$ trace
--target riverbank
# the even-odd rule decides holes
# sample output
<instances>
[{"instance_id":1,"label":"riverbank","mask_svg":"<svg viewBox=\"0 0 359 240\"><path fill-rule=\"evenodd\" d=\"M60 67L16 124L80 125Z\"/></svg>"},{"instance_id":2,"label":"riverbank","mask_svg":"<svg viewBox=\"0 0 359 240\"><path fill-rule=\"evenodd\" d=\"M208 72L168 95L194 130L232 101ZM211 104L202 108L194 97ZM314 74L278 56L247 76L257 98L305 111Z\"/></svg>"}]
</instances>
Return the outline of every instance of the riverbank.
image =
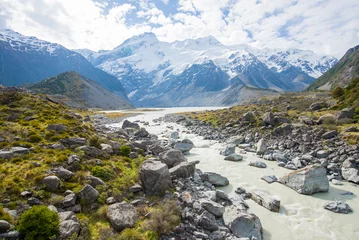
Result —
<instances>
[{"instance_id":1,"label":"riverbank","mask_svg":"<svg viewBox=\"0 0 359 240\"><path fill-rule=\"evenodd\" d=\"M201 122L190 125L186 123L179 124L174 121L151 121L160 116L144 115L140 117L128 118L133 121L146 119L150 123L147 127L148 131L159 136L160 139L168 137L169 133L175 130L179 130L180 139L187 138L192 140L195 146L186 157L190 160L199 160L198 168L204 171L213 171L222 175L228 178L230 183L227 187L220 188L231 197L236 197L235 190L239 185L249 190L254 189L263 189L269 192L273 196L277 196L281 201L281 209L279 213L274 213L267 210L250 200L245 202L250 206L249 211L254 213L260 218L264 228L264 239L300 239L304 238L311 239L354 239L358 237L358 229L355 224L357 216L359 203L357 197L359 193L356 185L343 181L341 186L330 183L330 188L328 193L317 193L311 196L300 195L291 189L279 183L269 184L259 178L265 175L274 175L280 177L293 171L289 169L277 166L277 161L265 161L268 167L264 169L259 169L247 165L251 160L262 160L257 155L247 150L245 155L242 149L236 147L236 153L244 155L244 160L240 162L232 162L224 161L219 151L226 146L224 140L230 138L225 128L221 133L218 129L213 129ZM342 200L350 205L354 213L346 215L342 215L330 212L324 209L324 205L329 201L335 200ZM253 142L250 147L254 148L256 143L261 136L254 136ZM215 140L206 140L210 134L213 136L220 136ZM353 195L341 195L348 191L353 193ZM284 148L280 150L285 153L287 149ZM196 111L194 108L188 111ZM202 136L197 135L202 132ZM270 141L274 142L274 137ZM272 143L268 142L269 147Z\"/></svg>"}]
</instances>

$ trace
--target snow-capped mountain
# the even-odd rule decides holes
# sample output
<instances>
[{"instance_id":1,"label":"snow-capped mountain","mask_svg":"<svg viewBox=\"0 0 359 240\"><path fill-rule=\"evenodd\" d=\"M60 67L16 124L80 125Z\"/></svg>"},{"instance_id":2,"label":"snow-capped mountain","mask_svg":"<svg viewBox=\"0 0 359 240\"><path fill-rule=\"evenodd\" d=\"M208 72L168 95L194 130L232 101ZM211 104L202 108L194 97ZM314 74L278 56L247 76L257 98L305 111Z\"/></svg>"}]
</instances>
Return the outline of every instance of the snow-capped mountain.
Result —
<instances>
[{"instance_id":1,"label":"snow-capped mountain","mask_svg":"<svg viewBox=\"0 0 359 240\"><path fill-rule=\"evenodd\" d=\"M295 49L286 50L276 49L258 49L245 45L225 46L212 36L196 39L191 39L169 43L159 41L153 33L144 33L144 34L130 38L114 49L109 51L93 52L85 49L76 51L84 56L96 66L106 72L119 78L129 93L129 98L139 105L149 106L154 105L182 105L192 94L217 93L221 95L230 88L246 86L255 88L270 89L281 91L296 91L303 90L319 76L334 65L337 61L334 57L318 55L312 52Z\"/></svg>"},{"instance_id":2,"label":"snow-capped mountain","mask_svg":"<svg viewBox=\"0 0 359 240\"><path fill-rule=\"evenodd\" d=\"M38 82L44 79L69 71L75 71L84 76L101 84L112 92L117 94L127 101L129 101L127 95L123 86L117 78L95 67L80 54L64 47L58 44L45 41L32 37L24 36L7 28L6 30L0 30L0 84L7 86L14 86L29 83Z\"/></svg>"}]
</instances>

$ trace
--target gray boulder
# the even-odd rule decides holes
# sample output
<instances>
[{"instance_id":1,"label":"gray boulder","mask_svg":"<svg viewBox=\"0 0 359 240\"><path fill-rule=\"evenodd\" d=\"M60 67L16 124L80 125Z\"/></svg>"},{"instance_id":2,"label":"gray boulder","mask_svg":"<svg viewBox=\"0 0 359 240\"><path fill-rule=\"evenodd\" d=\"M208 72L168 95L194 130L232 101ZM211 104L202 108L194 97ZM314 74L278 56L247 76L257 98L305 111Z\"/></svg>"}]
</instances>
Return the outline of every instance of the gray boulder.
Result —
<instances>
[{"instance_id":1,"label":"gray boulder","mask_svg":"<svg viewBox=\"0 0 359 240\"><path fill-rule=\"evenodd\" d=\"M66 240L73 236L78 236L80 229L81 228L79 223L75 221L71 220L66 220L59 223L59 239L62 240Z\"/></svg>"},{"instance_id":2,"label":"gray boulder","mask_svg":"<svg viewBox=\"0 0 359 240\"><path fill-rule=\"evenodd\" d=\"M233 205L234 206L227 207L223 215L224 224L227 226L236 237L241 238L263 240L262 232L263 232L261 223L259 219L256 215L247 213L242 211Z\"/></svg>"},{"instance_id":3,"label":"gray boulder","mask_svg":"<svg viewBox=\"0 0 359 240\"><path fill-rule=\"evenodd\" d=\"M73 206L76 204L77 197L76 194L72 193L67 195L66 195L63 200L62 202L62 206L65 208Z\"/></svg>"},{"instance_id":4,"label":"gray boulder","mask_svg":"<svg viewBox=\"0 0 359 240\"><path fill-rule=\"evenodd\" d=\"M88 176L87 175L86 180L88 180L90 185L95 188L97 187L95 186L101 185L105 185L105 182L99 178L98 177L90 176L92 175Z\"/></svg>"},{"instance_id":5,"label":"gray boulder","mask_svg":"<svg viewBox=\"0 0 359 240\"><path fill-rule=\"evenodd\" d=\"M354 158L348 158L343 162L341 170L342 175L345 180L359 184L359 165Z\"/></svg>"},{"instance_id":6,"label":"gray boulder","mask_svg":"<svg viewBox=\"0 0 359 240\"><path fill-rule=\"evenodd\" d=\"M322 102L314 102L316 103L312 103L309 108L310 110L315 111L320 110L322 107L323 109L324 103Z\"/></svg>"},{"instance_id":7,"label":"gray boulder","mask_svg":"<svg viewBox=\"0 0 359 240\"><path fill-rule=\"evenodd\" d=\"M190 177L194 175L196 169L195 165L199 163L198 159L197 161L195 161L183 162L176 166L170 169L169 170L171 176L175 176L178 178L183 178L185 179Z\"/></svg>"},{"instance_id":8,"label":"gray boulder","mask_svg":"<svg viewBox=\"0 0 359 240\"><path fill-rule=\"evenodd\" d=\"M352 119L354 116L354 108L344 108L346 109L342 109L337 115L337 118L338 120L343 119Z\"/></svg>"},{"instance_id":9,"label":"gray boulder","mask_svg":"<svg viewBox=\"0 0 359 240\"><path fill-rule=\"evenodd\" d=\"M90 185L87 184L79 193L79 198L87 204L91 204L95 202L99 196L99 192L94 188Z\"/></svg>"},{"instance_id":10,"label":"gray boulder","mask_svg":"<svg viewBox=\"0 0 359 240\"><path fill-rule=\"evenodd\" d=\"M272 175L268 175L270 176L262 176L264 177L260 178L268 183L272 183L277 181L278 180L276 176Z\"/></svg>"},{"instance_id":11,"label":"gray boulder","mask_svg":"<svg viewBox=\"0 0 359 240\"><path fill-rule=\"evenodd\" d=\"M271 196L266 192L260 190L256 190L251 192L251 199L255 202L273 212L279 212L280 206L280 200L277 199Z\"/></svg>"},{"instance_id":12,"label":"gray boulder","mask_svg":"<svg viewBox=\"0 0 359 240\"><path fill-rule=\"evenodd\" d=\"M317 122L318 124L327 123L334 123L336 122L336 118L333 114L327 113L329 114L326 114L320 117Z\"/></svg>"},{"instance_id":13,"label":"gray boulder","mask_svg":"<svg viewBox=\"0 0 359 240\"><path fill-rule=\"evenodd\" d=\"M71 179L72 177L73 175L74 177L74 173L66 169L61 166L59 168L55 169L55 171L54 172L62 179L66 181L67 180Z\"/></svg>"},{"instance_id":14,"label":"gray boulder","mask_svg":"<svg viewBox=\"0 0 359 240\"><path fill-rule=\"evenodd\" d=\"M167 189L168 191L171 187L171 179L169 171L167 165L158 161L154 161L148 160L143 163L143 164L140 170L140 176L142 184L143 187L146 194L150 196L159 196L164 194Z\"/></svg>"},{"instance_id":15,"label":"gray boulder","mask_svg":"<svg viewBox=\"0 0 359 240\"><path fill-rule=\"evenodd\" d=\"M203 211L203 212L199 217L197 221L197 225L204 229L205 230L212 232L218 230L218 226L216 221L215 216L207 211Z\"/></svg>"},{"instance_id":16,"label":"gray boulder","mask_svg":"<svg viewBox=\"0 0 359 240\"><path fill-rule=\"evenodd\" d=\"M221 155L228 156L235 153L235 147L237 147L233 144L229 144L231 145L227 145L224 149L223 148L220 152Z\"/></svg>"},{"instance_id":17,"label":"gray boulder","mask_svg":"<svg viewBox=\"0 0 359 240\"><path fill-rule=\"evenodd\" d=\"M119 232L126 228L130 228L134 226L138 219L138 214L136 208L130 204L125 202L121 202L123 203L118 203L110 205L107 211L106 216L111 225L115 230Z\"/></svg>"},{"instance_id":18,"label":"gray boulder","mask_svg":"<svg viewBox=\"0 0 359 240\"><path fill-rule=\"evenodd\" d=\"M327 192L329 189L329 181L326 174L326 169L323 167L315 165L311 165L299 170L297 170L279 179L279 182L297 191L298 193L306 195L311 195L318 192Z\"/></svg>"},{"instance_id":19,"label":"gray boulder","mask_svg":"<svg viewBox=\"0 0 359 240\"><path fill-rule=\"evenodd\" d=\"M11 226L10 225L7 221L3 220L0 220L0 233L5 233L9 231Z\"/></svg>"},{"instance_id":20,"label":"gray boulder","mask_svg":"<svg viewBox=\"0 0 359 240\"><path fill-rule=\"evenodd\" d=\"M122 129L132 128L135 129L139 130L140 128L139 124L131 122L127 120L125 120L122 125Z\"/></svg>"},{"instance_id":21,"label":"gray boulder","mask_svg":"<svg viewBox=\"0 0 359 240\"><path fill-rule=\"evenodd\" d=\"M110 144L106 144L102 143L99 145L101 146L101 150L106 153L108 154L112 154L114 152L113 148ZM115 145L114 143L113 145Z\"/></svg>"},{"instance_id":22,"label":"gray boulder","mask_svg":"<svg viewBox=\"0 0 359 240\"><path fill-rule=\"evenodd\" d=\"M236 161L241 161L243 160L243 156L242 156L238 154L234 153L234 154L229 155L224 158L224 160L238 162Z\"/></svg>"},{"instance_id":23,"label":"gray boulder","mask_svg":"<svg viewBox=\"0 0 359 240\"><path fill-rule=\"evenodd\" d=\"M171 168L178 165L183 162L186 162L187 160L183 153L180 150L176 149L172 149L168 150L159 154L159 158L161 162L165 163L168 167L169 168Z\"/></svg>"},{"instance_id":24,"label":"gray boulder","mask_svg":"<svg viewBox=\"0 0 359 240\"><path fill-rule=\"evenodd\" d=\"M328 203L327 203L324 208L333 212L338 213L342 213L347 214L352 212L352 210L349 205L341 201L333 201Z\"/></svg>"},{"instance_id":25,"label":"gray boulder","mask_svg":"<svg viewBox=\"0 0 359 240\"><path fill-rule=\"evenodd\" d=\"M229 182L227 178L220 175L220 174L209 172L204 173L200 174L200 178L204 181L206 181L210 183L215 186L226 186L230 183Z\"/></svg>"},{"instance_id":26,"label":"gray boulder","mask_svg":"<svg viewBox=\"0 0 359 240\"><path fill-rule=\"evenodd\" d=\"M201 206L210 213L217 217L222 217L225 210L225 207L211 200L207 199L202 199L201 201L200 199Z\"/></svg>"},{"instance_id":27,"label":"gray boulder","mask_svg":"<svg viewBox=\"0 0 359 240\"><path fill-rule=\"evenodd\" d=\"M58 190L60 186L60 179L56 176L49 176L45 177L42 181L42 182L45 186L45 188L47 191L54 192Z\"/></svg>"},{"instance_id":28,"label":"gray boulder","mask_svg":"<svg viewBox=\"0 0 359 240\"><path fill-rule=\"evenodd\" d=\"M317 158L327 158L328 157L330 153L328 151L324 150L321 150L316 153Z\"/></svg>"},{"instance_id":29,"label":"gray boulder","mask_svg":"<svg viewBox=\"0 0 359 240\"><path fill-rule=\"evenodd\" d=\"M60 142L61 143L65 146L71 148L75 148L81 146L86 145L86 139L84 138L68 138L66 139L61 139Z\"/></svg>"},{"instance_id":30,"label":"gray boulder","mask_svg":"<svg viewBox=\"0 0 359 240\"><path fill-rule=\"evenodd\" d=\"M274 120L274 116L272 112L266 112L265 114L264 112L263 118L262 116L263 121L266 125L270 125L274 126L275 125Z\"/></svg>"},{"instance_id":31,"label":"gray boulder","mask_svg":"<svg viewBox=\"0 0 359 240\"><path fill-rule=\"evenodd\" d=\"M331 131L329 131L323 134L322 137L324 139L329 139L333 138L337 136L337 131L333 130Z\"/></svg>"},{"instance_id":32,"label":"gray boulder","mask_svg":"<svg viewBox=\"0 0 359 240\"><path fill-rule=\"evenodd\" d=\"M250 112L245 113L242 118L242 121L246 121L252 123L256 122L256 118L253 112L250 111Z\"/></svg>"},{"instance_id":33,"label":"gray boulder","mask_svg":"<svg viewBox=\"0 0 359 240\"><path fill-rule=\"evenodd\" d=\"M264 162L260 161L251 161L249 164L249 166L251 166L259 168L266 168L267 166Z\"/></svg>"},{"instance_id":34,"label":"gray boulder","mask_svg":"<svg viewBox=\"0 0 359 240\"><path fill-rule=\"evenodd\" d=\"M259 140L257 144L256 154L258 155L262 155L266 152L267 148L266 140L263 138Z\"/></svg>"},{"instance_id":35,"label":"gray boulder","mask_svg":"<svg viewBox=\"0 0 359 240\"><path fill-rule=\"evenodd\" d=\"M188 153L194 146L193 142L192 141L188 139L184 139L184 140L180 142L175 144L174 147L174 148L179 150L185 153Z\"/></svg>"},{"instance_id":36,"label":"gray boulder","mask_svg":"<svg viewBox=\"0 0 359 240\"><path fill-rule=\"evenodd\" d=\"M103 154L101 150L95 147L91 146L82 146L77 148L78 150L83 151L86 156L95 158L97 157L101 157Z\"/></svg>"}]
</instances>

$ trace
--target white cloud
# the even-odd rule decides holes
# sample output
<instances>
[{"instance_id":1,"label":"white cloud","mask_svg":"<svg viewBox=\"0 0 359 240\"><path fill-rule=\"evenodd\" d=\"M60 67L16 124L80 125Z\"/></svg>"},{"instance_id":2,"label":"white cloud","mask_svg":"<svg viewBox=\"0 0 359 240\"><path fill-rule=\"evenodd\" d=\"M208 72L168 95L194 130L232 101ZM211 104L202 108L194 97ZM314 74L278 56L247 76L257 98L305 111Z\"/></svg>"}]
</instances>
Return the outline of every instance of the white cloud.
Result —
<instances>
[{"instance_id":1,"label":"white cloud","mask_svg":"<svg viewBox=\"0 0 359 240\"><path fill-rule=\"evenodd\" d=\"M172 1L162 0L167 8L171 7L171 15L164 14L165 9L159 9L152 0L131 1L131 4L117 4L111 5L101 0L26 0L0 0L0 27L7 27L26 35L34 35L42 39L54 42L58 42L70 48L111 49L130 37L148 31L153 31L162 41L171 41L202 37L212 35L225 44L248 44L258 47L271 47L311 49L316 52L330 54L341 57L347 49L359 44L359 2L355 0L311 0L192 0L177 0L177 5L173 6ZM128 23L129 16L138 18Z\"/></svg>"}]
</instances>

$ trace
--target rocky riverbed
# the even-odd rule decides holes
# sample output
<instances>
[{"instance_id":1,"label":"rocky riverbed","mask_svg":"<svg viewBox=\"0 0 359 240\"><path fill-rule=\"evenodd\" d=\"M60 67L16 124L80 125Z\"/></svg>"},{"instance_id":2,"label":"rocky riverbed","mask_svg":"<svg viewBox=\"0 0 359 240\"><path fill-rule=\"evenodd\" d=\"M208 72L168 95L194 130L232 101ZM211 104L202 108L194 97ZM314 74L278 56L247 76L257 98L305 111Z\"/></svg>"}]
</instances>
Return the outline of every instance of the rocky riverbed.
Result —
<instances>
[{"instance_id":1,"label":"rocky riverbed","mask_svg":"<svg viewBox=\"0 0 359 240\"><path fill-rule=\"evenodd\" d=\"M335 133L319 131L306 126L285 124L271 135L253 131L244 124L240 126L228 126L224 129L216 129L206 123L175 115L164 116L168 111L146 113L128 119L146 127L147 131L158 136L158 140L165 146L174 146L186 138L193 142L193 149L184 151L188 163L194 164L198 161L197 168L202 170L194 173L193 177L182 180L178 177L174 182L176 189L175 195L184 208L182 214L183 220L176 236L195 237L205 239L223 236L227 239L239 237L254 237L261 240L261 225L264 239L355 239L359 237L359 230L355 223L356 222L359 203L357 197L359 191L355 184L346 181L355 181L356 160L358 155L358 149L341 142ZM236 230L230 228L235 225L237 230L242 227L240 219L247 219L251 224L251 235L243 236ZM226 179L221 178L221 184L217 185L210 182L206 172L219 174ZM266 179L270 182L278 178L280 182L268 183L260 178ZM338 214L338 212L348 213L348 207L354 212L350 214ZM185 109L170 109L171 112L185 111ZM108 127L116 128L121 124L112 124ZM210 225L203 228L202 220ZM210 200L210 204L202 203ZM196 109L186 109L191 112Z\"/></svg>"}]
</instances>

